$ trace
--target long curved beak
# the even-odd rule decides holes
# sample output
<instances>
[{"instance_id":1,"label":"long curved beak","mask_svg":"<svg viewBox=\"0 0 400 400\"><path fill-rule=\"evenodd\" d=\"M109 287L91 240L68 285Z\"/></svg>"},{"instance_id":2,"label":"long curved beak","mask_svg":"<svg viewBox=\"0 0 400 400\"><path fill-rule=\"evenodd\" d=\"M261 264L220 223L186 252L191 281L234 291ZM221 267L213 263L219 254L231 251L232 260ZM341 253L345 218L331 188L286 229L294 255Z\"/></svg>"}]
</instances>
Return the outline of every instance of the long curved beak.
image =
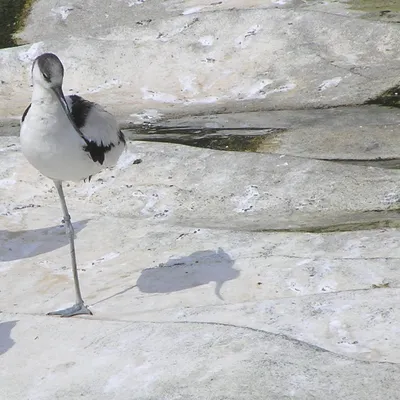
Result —
<instances>
[{"instance_id":1,"label":"long curved beak","mask_svg":"<svg viewBox=\"0 0 400 400\"><path fill-rule=\"evenodd\" d=\"M53 87L52 89L60 103L64 111L69 119L71 119L70 111L68 107L67 103L62 90L61 86L55 86L57 87Z\"/></svg>"},{"instance_id":2,"label":"long curved beak","mask_svg":"<svg viewBox=\"0 0 400 400\"><path fill-rule=\"evenodd\" d=\"M57 86L52 88L52 89L60 103L66 115L71 123L73 127L80 136L86 141L83 134L76 125L72 118L71 113L62 90L61 86Z\"/></svg>"}]
</instances>

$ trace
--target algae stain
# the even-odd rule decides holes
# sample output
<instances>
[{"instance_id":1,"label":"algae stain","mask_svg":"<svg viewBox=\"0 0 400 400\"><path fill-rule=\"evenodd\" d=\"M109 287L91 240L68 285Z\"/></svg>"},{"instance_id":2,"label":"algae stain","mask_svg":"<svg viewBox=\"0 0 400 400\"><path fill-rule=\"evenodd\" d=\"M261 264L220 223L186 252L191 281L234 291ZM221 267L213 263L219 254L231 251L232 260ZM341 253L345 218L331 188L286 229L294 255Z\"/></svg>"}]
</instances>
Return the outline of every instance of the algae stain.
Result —
<instances>
[{"instance_id":1,"label":"algae stain","mask_svg":"<svg viewBox=\"0 0 400 400\"><path fill-rule=\"evenodd\" d=\"M396 23L400 22L400 4L399 0L349 0L344 3L352 10L365 12L364 18L378 20L386 22L392 22Z\"/></svg>"},{"instance_id":2,"label":"algae stain","mask_svg":"<svg viewBox=\"0 0 400 400\"><path fill-rule=\"evenodd\" d=\"M33 5L34 0L0 0L0 48L14 47L18 45L17 41L14 39L13 35L22 29Z\"/></svg>"},{"instance_id":3,"label":"algae stain","mask_svg":"<svg viewBox=\"0 0 400 400\"><path fill-rule=\"evenodd\" d=\"M352 9L363 11L372 12L382 12L388 11L386 12L400 11L400 4L398 0L351 0L346 2L346 4L349 4Z\"/></svg>"},{"instance_id":4,"label":"algae stain","mask_svg":"<svg viewBox=\"0 0 400 400\"><path fill-rule=\"evenodd\" d=\"M365 104L374 104L393 107L400 108L400 87L399 85L388 89L376 97L365 102Z\"/></svg>"},{"instance_id":5,"label":"algae stain","mask_svg":"<svg viewBox=\"0 0 400 400\"><path fill-rule=\"evenodd\" d=\"M234 135L230 136L226 135L227 136L219 136L199 138L184 137L176 138L161 138L156 141L187 145L195 147L217 150L229 151L252 152L257 152L264 139L262 136L240 135Z\"/></svg>"},{"instance_id":6,"label":"algae stain","mask_svg":"<svg viewBox=\"0 0 400 400\"><path fill-rule=\"evenodd\" d=\"M239 127L229 128L216 128L192 127L184 126L174 127L156 126L143 124L138 126L133 129L127 129L125 132L128 139L152 142L159 142L179 144L202 148L226 151L249 152L272 152L277 150L280 145L280 134L286 131L286 129L278 128Z\"/></svg>"},{"instance_id":7,"label":"algae stain","mask_svg":"<svg viewBox=\"0 0 400 400\"><path fill-rule=\"evenodd\" d=\"M381 282L383 283L376 284L372 284L371 287L373 289L389 288L390 287L390 283L388 282Z\"/></svg>"}]
</instances>

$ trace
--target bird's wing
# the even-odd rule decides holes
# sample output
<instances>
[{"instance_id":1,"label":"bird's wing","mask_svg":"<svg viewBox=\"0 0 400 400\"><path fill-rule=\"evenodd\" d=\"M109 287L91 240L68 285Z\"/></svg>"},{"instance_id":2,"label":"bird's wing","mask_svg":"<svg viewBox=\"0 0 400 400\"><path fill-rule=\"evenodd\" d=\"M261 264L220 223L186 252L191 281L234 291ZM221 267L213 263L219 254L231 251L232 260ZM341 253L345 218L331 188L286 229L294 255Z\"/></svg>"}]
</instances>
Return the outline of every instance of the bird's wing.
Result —
<instances>
[{"instance_id":1,"label":"bird's wing","mask_svg":"<svg viewBox=\"0 0 400 400\"><path fill-rule=\"evenodd\" d=\"M115 117L99 105L93 102L88 101L77 95L67 97L68 106L70 110L72 118L77 128L82 132L86 139L106 146L112 144L116 145L121 139L119 133L119 128Z\"/></svg>"},{"instance_id":2,"label":"bird's wing","mask_svg":"<svg viewBox=\"0 0 400 400\"><path fill-rule=\"evenodd\" d=\"M106 153L116 146L125 142L124 136L120 130L117 122L114 117L98 104L86 100L79 96L73 95L66 98L71 114L72 119L77 127L84 136L86 143L84 150L88 152L94 161L103 164Z\"/></svg>"}]
</instances>

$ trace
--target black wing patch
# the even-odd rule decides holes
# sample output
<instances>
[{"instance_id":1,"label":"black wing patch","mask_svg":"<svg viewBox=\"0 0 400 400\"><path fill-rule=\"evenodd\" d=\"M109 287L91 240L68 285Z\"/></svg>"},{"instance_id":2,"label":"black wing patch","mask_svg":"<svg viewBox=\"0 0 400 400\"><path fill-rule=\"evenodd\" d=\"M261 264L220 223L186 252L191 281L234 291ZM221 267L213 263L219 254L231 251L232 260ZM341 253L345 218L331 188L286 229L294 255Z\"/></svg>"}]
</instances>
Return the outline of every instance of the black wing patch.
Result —
<instances>
[{"instance_id":1,"label":"black wing patch","mask_svg":"<svg viewBox=\"0 0 400 400\"><path fill-rule=\"evenodd\" d=\"M29 104L29 105L25 110L22 116L22 122L25 120L26 116L27 115L29 110L30 110L31 106L31 104Z\"/></svg>"},{"instance_id":2,"label":"black wing patch","mask_svg":"<svg viewBox=\"0 0 400 400\"><path fill-rule=\"evenodd\" d=\"M102 142L99 144L93 141L87 141L87 144L83 147L84 151L88 152L94 162L98 162L102 165L106 156L104 155L114 147L113 143L108 144L110 145L104 146Z\"/></svg>"},{"instance_id":3,"label":"black wing patch","mask_svg":"<svg viewBox=\"0 0 400 400\"><path fill-rule=\"evenodd\" d=\"M82 128L84 126L91 109L93 108L95 104L76 95L70 95L71 103L71 116L74 123L78 129ZM107 145L103 145L103 143L98 143L92 140L87 139L83 135L83 139L85 140L86 144L83 148L83 150L89 153L91 158L94 162L98 162L102 165L105 159L105 154L115 146L114 142ZM126 142L123 134L120 130L118 133L118 144L122 142L125 144Z\"/></svg>"},{"instance_id":4,"label":"black wing patch","mask_svg":"<svg viewBox=\"0 0 400 400\"><path fill-rule=\"evenodd\" d=\"M94 105L92 102L86 100L79 96L75 95L70 96L71 102L71 116L73 121L78 129L82 128L85 124L88 115L90 111Z\"/></svg>"},{"instance_id":5,"label":"black wing patch","mask_svg":"<svg viewBox=\"0 0 400 400\"><path fill-rule=\"evenodd\" d=\"M121 141L124 145L126 144L126 140L124 135L122 131L120 130L119 130L118 134L119 144Z\"/></svg>"}]
</instances>

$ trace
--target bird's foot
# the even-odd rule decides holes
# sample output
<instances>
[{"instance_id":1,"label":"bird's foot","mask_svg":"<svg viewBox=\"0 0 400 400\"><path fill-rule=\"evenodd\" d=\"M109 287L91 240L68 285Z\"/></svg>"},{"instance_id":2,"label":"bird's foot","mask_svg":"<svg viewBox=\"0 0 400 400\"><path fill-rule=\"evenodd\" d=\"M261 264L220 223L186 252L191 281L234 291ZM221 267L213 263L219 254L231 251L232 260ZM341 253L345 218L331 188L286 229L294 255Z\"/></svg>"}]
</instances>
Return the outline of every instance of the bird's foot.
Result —
<instances>
[{"instance_id":1,"label":"bird's foot","mask_svg":"<svg viewBox=\"0 0 400 400\"><path fill-rule=\"evenodd\" d=\"M63 317L70 317L76 315L83 315L81 314L93 315L92 313L87 306L83 303L78 303L71 307L64 309L51 312L47 313L47 315L57 315Z\"/></svg>"}]
</instances>

